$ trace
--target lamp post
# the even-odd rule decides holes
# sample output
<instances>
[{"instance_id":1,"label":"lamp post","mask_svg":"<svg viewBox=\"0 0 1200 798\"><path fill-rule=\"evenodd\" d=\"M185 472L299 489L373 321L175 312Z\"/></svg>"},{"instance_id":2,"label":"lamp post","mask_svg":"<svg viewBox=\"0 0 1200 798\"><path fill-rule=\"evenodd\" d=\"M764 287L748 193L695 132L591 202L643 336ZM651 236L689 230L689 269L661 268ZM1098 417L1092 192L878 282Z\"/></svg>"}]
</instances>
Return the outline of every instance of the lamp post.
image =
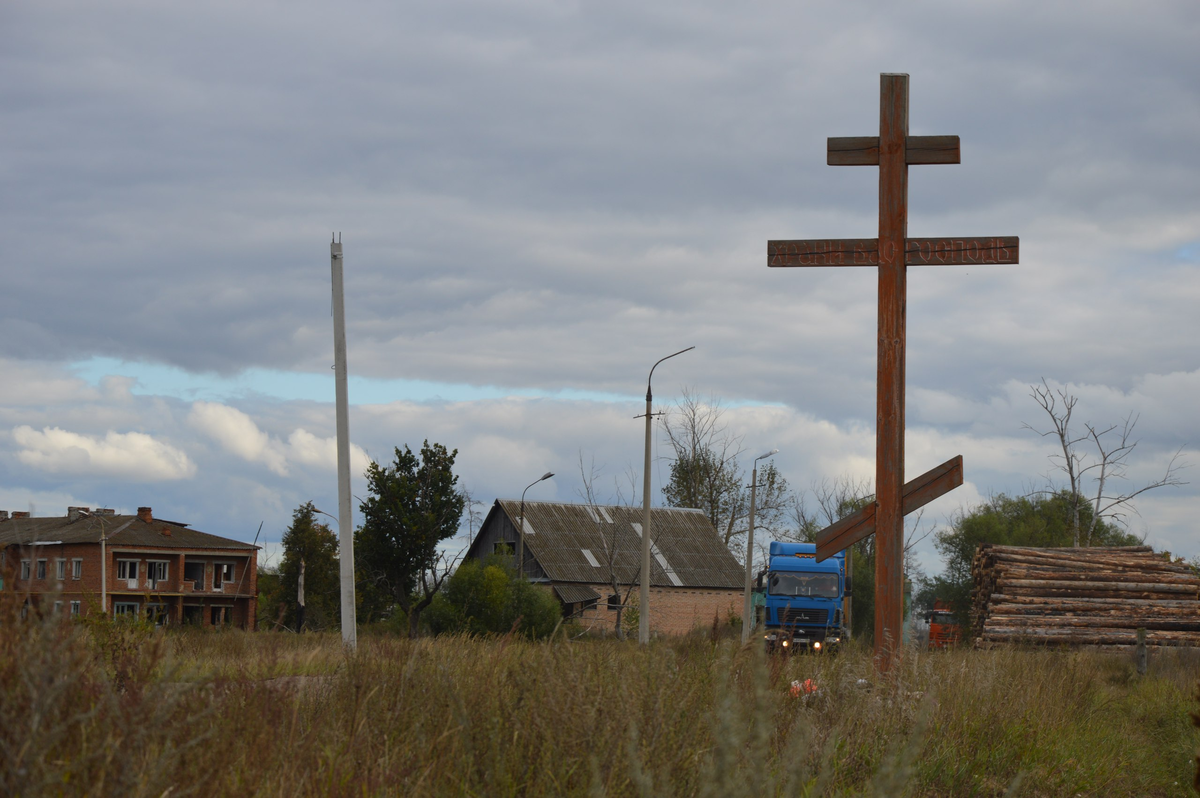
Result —
<instances>
[{"instance_id":1,"label":"lamp post","mask_svg":"<svg viewBox=\"0 0 1200 798\"><path fill-rule=\"evenodd\" d=\"M524 530L524 510L525 494L529 488L538 483L553 477L554 472L547 472L524 489L521 496L520 509L520 521L517 533L518 544L517 561L517 567L520 575L524 577L524 544L523 540Z\"/></svg>"},{"instance_id":2,"label":"lamp post","mask_svg":"<svg viewBox=\"0 0 1200 798\"><path fill-rule=\"evenodd\" d=\"M650 512L651 474L651 435L652 401L651 381L655 368L664 361L696 348L692 346L667 356L656 362L650 371L647 384L646 407L643 503L642 550L639 602L639 644L646 645L649 640L649 602L651 517Z\"/></svg>"},{"instance_id":3,"label":"lamp post","mask_svg":"<svg viewBox=\"0 0 1200 798\"><path fill-rule=\"evenodd\" d=\"M757 462L778 453L778 448L755 458L752 470L751 496L749 513L745 570L745 580L742 637L743 644L748 643L753 625L752 574L756 492L757 480Z\"/></svg>"},{"instance_id":4,"label":"lamp post","mask_svg":"<svg viewBox=\"0 0 1200 798\"><path fill-rule=\"evenodd\" d=\"M106 534L104 530L104 518L82 510L81 515L99 520L101 531L100 539L101 555L101 614L108 615L108 601L107 580L108 564L106 548L107 540L132 525L134 518L111 532Z\"/></svg>"}]
</instances>

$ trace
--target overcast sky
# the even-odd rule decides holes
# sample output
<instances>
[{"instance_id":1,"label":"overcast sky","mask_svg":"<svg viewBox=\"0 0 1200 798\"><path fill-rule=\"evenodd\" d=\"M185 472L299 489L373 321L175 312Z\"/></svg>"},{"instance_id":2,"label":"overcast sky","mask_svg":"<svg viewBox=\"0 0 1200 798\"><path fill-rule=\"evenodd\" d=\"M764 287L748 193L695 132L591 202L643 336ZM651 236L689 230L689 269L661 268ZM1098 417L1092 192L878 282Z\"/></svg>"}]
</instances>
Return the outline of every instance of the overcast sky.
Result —
<instances>
[{"instance_id":1,"label":"overcast sky","mask_svg":"<svg viewBox=\"0 0 1200 798\"><path fill-rule=\"evenodd\" d=\"M961 137L962 165L910 168L910 236L1021 236L1021 265L909 269L907 476L963 454L967 484L929 508L936 523L997 493L1022 494L1054 480L1052 444L1022 426L1047 424L1028 387L1043 379L1078 396L1075 419L1106 426L1140 414L1128 488L1156 479L1182 446L1190 484L1142 495L1129 527L1156 546L1195 556L1200 376L1200 5L1183 2L789 3L644 2L168 3L8 2L0 11L0 198L5 245L0 344L0 508L58 515L70 504L136 509L247 541L259 526L270 554L300 502L337 512L328 248L332 230L344 241L355 470L426 438L457 449L461 483L483 502L513 496L548 469L559 475L529 491L529 499L579 501L579 457L596 464L603 499L629 467L641 474L645 378L658 357L696 345L655 372L655 399L666 410L686 387L724 402L726 423L750 455L778 447L778 468L796 489L839 477L874 480L875 276L871 269L767 269L767 239L876 236L877 169L825 166L826 137L877 134L880 72L910 74L910 133ZM655 501L669 465L660 435L654 477ZM920 556L929 571L939 568L928 541Z\"/></svg>"}]
</instances>

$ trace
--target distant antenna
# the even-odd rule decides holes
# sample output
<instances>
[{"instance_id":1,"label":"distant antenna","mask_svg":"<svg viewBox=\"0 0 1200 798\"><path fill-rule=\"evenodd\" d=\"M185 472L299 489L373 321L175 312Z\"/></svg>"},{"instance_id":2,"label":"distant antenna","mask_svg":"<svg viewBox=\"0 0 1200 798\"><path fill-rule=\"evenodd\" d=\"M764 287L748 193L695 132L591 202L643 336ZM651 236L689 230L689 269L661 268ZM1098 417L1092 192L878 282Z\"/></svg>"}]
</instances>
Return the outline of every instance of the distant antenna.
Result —
<instances>
[{"instance_id":1,"label":"distant antenna","mask_svg":"<svg viewBox=\"0 0 1200 798\"><path fill-rule=\"evenodd\" d=\"M333 289L333 302L335 362L337 453L339 508L338 517L339 533L342 637L345 647L350 650L356 650L356 621L353 542L351 510L350 453L348 426L347 353L344 310L343 255L339 232L337 242L331 242L331 269Z\"/></svg>"}]
</instances>

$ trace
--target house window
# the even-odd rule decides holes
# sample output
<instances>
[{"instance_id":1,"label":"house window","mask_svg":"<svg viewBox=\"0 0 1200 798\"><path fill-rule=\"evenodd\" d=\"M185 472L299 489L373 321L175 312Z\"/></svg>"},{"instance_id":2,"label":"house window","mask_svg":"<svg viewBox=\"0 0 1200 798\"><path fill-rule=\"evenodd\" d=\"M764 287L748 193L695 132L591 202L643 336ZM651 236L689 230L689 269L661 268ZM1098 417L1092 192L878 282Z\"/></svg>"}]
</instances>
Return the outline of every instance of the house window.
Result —
<instances>
[{"instance_id":1,"label":"house window","mask_svg":"<svg viewBox=\"0 0 1200 798\"><path fill-rule=\"evenodd\" d=\"M232 582L234 578L234 565L231 563L214 563L213 572L213 590L222 590L224 582Z\"/></svg>"},{"instance_id":2,"label":"house window","mask_svg":"<svg viewBox=\"0 0 1200 798\"><path fill-rule=\"evenodd\" d=\"M61 601L55 601L53 604L53 613L56 615L60 614L62 610L63 602Z\"/></svg>"},{"instance_id":3,"label":"house window","mask_svg":"<svg viewBox=\"0 0 1200 798\"><path fill-rule=\"evenodd\" d=\"M45 580L47 576L47 561L44 559L37 560L36 577L39 580Z\"/></svg>"},{"instance_id":4,"label":"house window","mask_svg":"<svg viewBox=\"0 0 1200 798\"><path fill-rule=\"evenodd\" d=\"M607 606L610 611L616 611L621 607L619 594L615 593L608 595Z\"/></svg>"},{"instance_id":5,"label":"house window","mask_svg":"<svg viewBox=\"0 0 1200 798\"><path fill-rule=\"evenodd\" d=\"M63 559L56 559L56 580L61 581L65 580L66 570L66 561Z\"/></svg>"},{"instance_id":6,"label":"house window","mask_svg":"<svg viewBox=\"0 0 1200 798\"><path fill-rule=\"evenodd\" d=\"M515 548L513 542L503 541L496 541L493 546L493 553L499 555L510 556L515 554Z\"/></svg>"},{"instance_id":7,"label":"house window","mask_svg":"<svg viewBox=\"0 0 1200 798\"><path fill-rule=\"evenodd\" d=\"M138 616L138 604L133 602L115 602L113 606L115 615L119 617L121 616L134 617Z\"/></svg>"},{"instance_id":8,"label":"house window","mask_svg":"<svg viewBox=\"0 0 1200 798\"><path fill-rule=\"evenodd\" d=\"M77 600L70 602L70 614L73 616L80 616L81 612L81 602Z\"/></svg>"},{"instance_id":9,"label":"house window","mask_svg":"<svg viewBox=\"0 0 1200 798\"><path fill-rule=\"evenodd\" d=\"M184 565L184 580L193 583L193 590L200 591L204 589L205 573L205 562L186 561Z\"/></svg>"},{"instance_id":10,"label":"house window","mask_svg":"<svg viewBox=\"0 0 1200 798\"><path fill-rule=\"evenodd\" d=\"M72 559L72 579L77 580L81 578L82 574L82 566L83 562L81 558Z\"/></svg>"},{"instance_id":11,"label":"house window","mask_svg":"<svg viewBox=\"0 0 1200 798\"><path fill-rule=\"evenodd\" d=\"M27 581L30 579L31 569L31 561L27 560L21 560L21 579Z\"/></svg>"},{"instance_id":12,"label":"house window","mask_svg":"<svg viewBox=\"0 0 1200 798\"><path fill-rule=\"evenodd\" d=\"M147 577L148 583L151 588L157 587L159 582L165 582L168 578L168 569L169 563L166 561L151 561L147 563Z\"/></svg>"},{"instance_id":13,"label":"house window","mask_svg":"<svg viewBox=\"0 0 1200 798\"><path fill-rule=\"evenodd\" d=\"M118 579L125 580L128 582L128 586L132 589L137 587L138 569L139 561L135 560L117 560L117 567Z\"/></svg>"}]
</instances>

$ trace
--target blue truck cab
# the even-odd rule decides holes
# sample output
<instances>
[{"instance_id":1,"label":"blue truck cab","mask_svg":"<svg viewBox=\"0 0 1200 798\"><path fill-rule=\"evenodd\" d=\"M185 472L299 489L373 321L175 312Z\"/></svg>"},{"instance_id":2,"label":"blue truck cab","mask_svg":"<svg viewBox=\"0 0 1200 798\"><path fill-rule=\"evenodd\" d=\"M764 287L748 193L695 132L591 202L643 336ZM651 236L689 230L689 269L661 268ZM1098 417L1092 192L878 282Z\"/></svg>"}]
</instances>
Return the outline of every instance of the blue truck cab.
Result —
<instances>
[{"instance_id":1,"label":"blue truck cab","mask_svg":"<svg viewBox=\"0 0 1200 798\"><path fill-rule=\"evenodd\" d=\"M845 636L843 602L850 593L850 583L845 572L845 553L841 552L821 562L817 562L815 544L772 542L769 549L769 561L764 584L764 635L768 651L815 651L835 650Z\"/></svg>"}]
</instances>

